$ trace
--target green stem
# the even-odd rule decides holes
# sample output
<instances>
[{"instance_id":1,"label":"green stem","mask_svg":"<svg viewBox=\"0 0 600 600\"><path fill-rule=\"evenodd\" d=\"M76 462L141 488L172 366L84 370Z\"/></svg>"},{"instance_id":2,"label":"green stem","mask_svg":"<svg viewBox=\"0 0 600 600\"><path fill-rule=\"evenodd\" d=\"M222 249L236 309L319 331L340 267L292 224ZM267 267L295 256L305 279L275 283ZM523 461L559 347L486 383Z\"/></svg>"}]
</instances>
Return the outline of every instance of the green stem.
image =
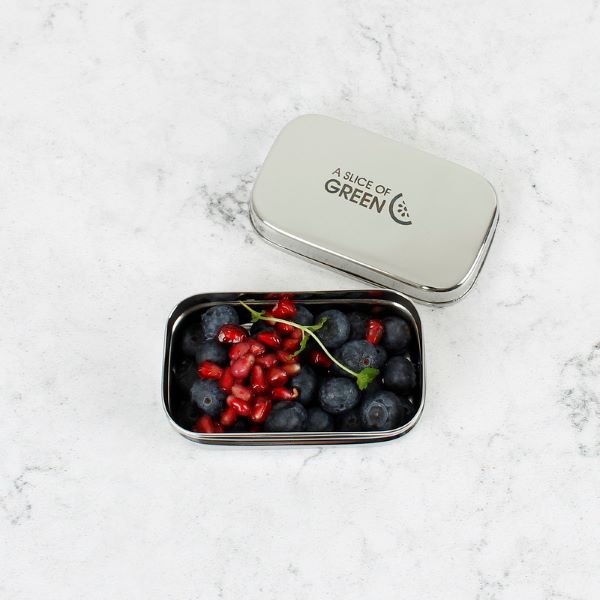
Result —
<instances>
[{"instance_id":1,"label":"green stem","mask_svg":"<svg viewBox=\"0 0 600 600\"><path fill-rule=\"evenodd\" d=\"M318 337L314 332L308 330L308 334L316 341L326 354L331 360L348 373L357 378L359 374L353 371L341 363L331 354Z\"/></svg>"},{"instance_id":2,"label":"green stem","mask_svg":"<svg viewBox=\"0 0 600 600\"><path fill-rule=\"evenodd\" d=\"M357 378L359 374L353 371L338 361L325 346L315 333L311 330L309 326L304 326L294 322L276 317L268 316L268 317L253 309L242 301L239 302L254 315L257 319L281 323L289 325L301 330L305 334L310 335L322 349L329 358L342 369L356 378Z\"/></svg>"}]
</instances>

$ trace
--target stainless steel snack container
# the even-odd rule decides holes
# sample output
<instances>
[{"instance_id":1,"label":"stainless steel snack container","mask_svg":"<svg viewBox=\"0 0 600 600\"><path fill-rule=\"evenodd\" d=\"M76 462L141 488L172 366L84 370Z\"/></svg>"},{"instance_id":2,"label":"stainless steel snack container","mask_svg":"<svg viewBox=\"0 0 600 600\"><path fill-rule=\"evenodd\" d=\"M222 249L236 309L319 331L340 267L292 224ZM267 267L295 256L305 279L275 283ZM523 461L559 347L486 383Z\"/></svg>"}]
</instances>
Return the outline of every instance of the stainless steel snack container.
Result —
<instances>
[{"instance_id":1,"label":"stainless steel snack container","mask_svg":"<svg viewBox=\"0 0 600 600\"><path fill-rule=\"evenodd\" d=\"M250 215L255 228L268 241L282 248L377 285L396 290L421 302L440 304L457 301L472 287L488 252L498 221L497 198L491 184L478 173L449 161L329 117L307 114L290 122L277 137L256 180L250 204Z\"/></svg>"},{"instance_id":2,"label":"stainless steel snack container","mask_svg":"<svg viewBox=\"0 0 600 600\"><path fill-rule=\"evenodd\" d=\"M177 352L180 330L183 324L199 312L218 304L234 304L240 299L254 307L272 306L273 294L261 293L225 293L196 295L186 299L176 306L168 319L165 340L163 372L163 398L166 414L173 427L182 435L192 441L210 444L244 445L333 444L362 443L389 440L402 436L413 428L421 416L425 395L425 368L423 358L423 338L420 318L412 302L397 292L386 290L363 290L339 291L293 292L295 301L313 310L320 306L358 307L362 305L378 306L389 314L396 314L403 317L410 325L413 336L413 352L411 358L416 368L419 383L412 396L417 411L409 422L393 430L370 432L305 432L283 433L224 433L206 434L189 431L176 422L179 408L176 403L178 396L175 390L172 368Z\"/></svg>"},{"instance_id":3,"label":"stainless steel snack container","mask_svg":"<svg viewBox=\"0 0 600 600\"><path fill-rule=\"evenodd\" d=\"M269 242L283 249L387 289L354 291L296 292L298 302L306 305L333 304L378 304L384 309L402 316L410 323L415 341L413 361L417 367L419 384L413 399L418 409L410 422L396 429L382 432L272 433L242 433L202 434L189 431L177 425L171 371L174 347L182 322L194 313L219 303L232 303L240 299L263 307L268 299L265 293L205 294L189 298L178 305L168 319L164 358L163 393L165 410L174 427L185 437L194 441L215 444L333 444L381 441L399 437L413 428L422 413L425 394L423 335L418 313L408 296L422 303L440 305L456 301L469 291L481 270L494 236L499 216L496 194L490 183L480 175L464 167L352 125L321 115L304 115L285 126L273 144L254 185L250 205L250 218L258 233Z\"/></svg>"}]
</instances>

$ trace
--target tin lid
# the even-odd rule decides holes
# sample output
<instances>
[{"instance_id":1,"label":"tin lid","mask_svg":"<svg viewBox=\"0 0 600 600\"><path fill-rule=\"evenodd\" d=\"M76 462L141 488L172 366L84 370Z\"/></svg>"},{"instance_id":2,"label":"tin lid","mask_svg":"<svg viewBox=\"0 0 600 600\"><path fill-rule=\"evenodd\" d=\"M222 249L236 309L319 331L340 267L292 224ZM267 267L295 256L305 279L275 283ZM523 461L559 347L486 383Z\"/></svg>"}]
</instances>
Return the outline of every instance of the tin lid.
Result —
<instances>
[{"instance_id":1,"label":"tin lid","mask_svg":"<svg viewBox=\"0 0 600 600\"><path fill-rule=\"evenodd\" d=\"M374 283L403 293L421 301L438 304L456 300L466 293L474 283L491 243L498 218L496 194L487 180L469 169L332 118L316 115L307 115L295 119L282 130L273 145L258 176L252 194L250 214L254 225L260 234L270 242L311 259Z\"/></svg>"}]
</instances>

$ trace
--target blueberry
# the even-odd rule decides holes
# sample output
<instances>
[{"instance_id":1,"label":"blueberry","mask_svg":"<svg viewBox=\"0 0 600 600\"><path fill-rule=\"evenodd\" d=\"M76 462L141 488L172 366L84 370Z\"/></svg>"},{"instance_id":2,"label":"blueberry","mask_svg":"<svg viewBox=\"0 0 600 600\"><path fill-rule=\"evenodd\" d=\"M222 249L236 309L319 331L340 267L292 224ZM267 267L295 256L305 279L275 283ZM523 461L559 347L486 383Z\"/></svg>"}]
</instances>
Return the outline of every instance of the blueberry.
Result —
<instances>
[{"instance_id":1,"label":"blueberry","mask_svg":"<svg viewBox=\"0 0 600 600\"><path fill-rule=\"evenodd\" d=\"M258 320L252 324L250 331L250 334L253 336L262 331L273 328L272 327L272 326L264 320Z\"/></svg>"},{"instance_id":2,"label":"blueberry","mask_svg":"<svg viewBox=\"0 0 600 600\"><path fill-rule=\"evenodd\" d=\"M369 319L368 315L364 313L353 311L355 312L350 312L347 316L350 323L351 331L349 339L353 340L364 339L366 334L367 323Z\"/></svg>"},{"instance_id":3,"label":"blueberry","mask_svg":"<svg viewBox=\"0 0 600 600\"><path fill-rule=\"evenodd\" d=\"M220 328L226 324L239 324L239 317L237 312L231 305L218 305L210 308L202 315L202 321L204 336L205 339L211 339L215 338Z\"/></svg>"},{"instance_id":4,"label":"blueberry","mask_svg":"<svg viewBox=\"0 0 600 600\"><path fill-rule=\"evenodd\" d=\"M290 382L291 387L296 387L299 391L299 396L298 400L305 406L313 399L317 386L317 378L313 369L307 365L303 365L299 373L292 378Z\"/></svg>"},{"instance_id":5,"label":"blueberry","mask_svg":"<svg viewBox=\"0 0 600 600\"><path fill-rule=\"evenodd\" d=\"M368 385L368 387L363 391L362 396L363 400L367 398L377 392L384 389L382 379L381 377L378 377Z\"/></svg>"},{"instance_id":6,"label":"blueberry","mask_svg":"<svg viewBox=\"0 0 600 600\"><path fill-rule=\"evenodd\" d=\"M325 323L316 333L324 345L328 348L337 348L349 339L350 331L350 323L345 314L340 311L335 309L331 309L320 313L315 320L318 323L324 317L328 318Z\"/></svg>"},{"instance_id":7,"label":"blueberry","mask_svg":"<svg viewBox=\"0 0 600 600\"><path fill-rule=\"evenodd\" d=\"M188 358L185 358L176 365L173 369L173 376L179 388L188 396L193 384L198 380L198 376L195 362Z\"/></svg>"},{"instance_id":8,"label":"blueberry","mask_svg":"<svg viewBox=\"0 0 600 600\"><path fill-rule=\"evenodd\" d=\"M204 333L201 321L190 325L185 330L182 342L182 349L183 353L193 358L199 346L204 340Z\"/></svg>"},{"instance_id":9,"label":"blueberry","mask_svg":"<svg viewBox=\"0 0 600 600\"><path fill-rule=\"evenodd\" d=\"M388 360L383 370L383 379L385 387L397 392L405 392L410 390L415 387L417 378L413 363L406 358L401 356L395 356Z\"/></svg>"},{"instance_id":10,"label":"blueberry","mask_svg":"<svg viewBox=\"0 0 600 600\"><path fill-rule=\"evenodd\" d=\"M208 340L199 344L196 351L195 356L196 363L199 364L205 361L211 361L222 366L228 365L229 360L227 348L222 344L214 340Z\"/></svg>"},{"instance_id":11,"label":"blueberry","mask_svg":"<svg viewBox=\"0 0 600 600\"><path fill-rule=\"evenodd\" d=\"M198 379L193 385L191 389L191 399L201 409L207 414L213 417L218 417L224 408L226 395L220 388L218 384L215 380Z\"/></svg>"},{"instance_id":12,"label":"blueberry","mask_svg":"<svg viewBox=\"0 0 600 600\"><path fill-rule=\"evenodd\" d=\"M194 402L186 401L178 405L175 412L175 421L183 428L191 431L196 423L201 413L201 412Z\"/></svg>"},{"instance_id":13,"label":"blueberry","mask_svg":"<svg viewBox=\"0 0 600 600\"><path fill-rule=\"evenodd\" d=\"M282 432L305 431L307 422L307 414L306 410L300 403L292 401L282 401L274 405L265 422L265 431L272 432Z\"/></svg>"},{"instance_id":14,"label":"blueberry","mask_svg":"<svg viewBox=\"0 0 600 600\"><path fill-rule=\"evenodd\" d=\"M376 364L378 365L377 368L381 368L385 363L388 357L388 355L386 351L382 346L378 345L376 347L375 345L377 355Z\"/></svg>"},{"instance_id":15,"label":"blueberry","mask_svg":"<svg viewBox=\"0 0 600 600\"><path fill-rule=\"evenodd\" d=\"M312 313L305 307L300 304L297 308L297 313L293 320L297 324L306 326L314 324L314 317Z\"/></svg>"},{"instance_id":16,"label":"blueberry","mask_svg":"<svg viewBox=\"0 0 600 600\"><path fill-rule=\"evenodd\" d=\"M400 409L401 413L399 425L402 425L408 422L413 417L417 410L416 406L413 402L412 397L404 395L399 395L400 405Z\"/></svg>"},{"instance_id":17,"label":"blueberry","mask_svg":"<svg viewBox=\"0 0 600 600\"><path fill-rule=\"evenodd\" d=\"M399 425L401 414L401 400L392 392L384 390L380 390L366 398L361 405L360 412L361 422L365 430L372 431L383 431L393 429Z\"/></svg>"},{"instance_id":18,"label":"blueberry","mask_svg":"<svg viewBox=\"0 0 600 600\"><path fill-rule=\"evenodd\" d=\"M333 414L338 414L346 411L352 408L358 403L359 399L358 389L354 381L344 377L335 377L325 381L319 390L319 398L322 408L326 411Z\"/></svg>"},{"instance_id":19,"label":"blueberry","mask_svg":"<svg viewBox=\"0 0 600 600\"><path fill-rule=\"evenodd\" d=\"M399 317L387 317L383 319L384 327L384 332L382 340L383 346L389 351L395 353L399 353L407 349L411 341L411 331L407 322L403 319Z\"/></svg>"},{"instance_id":20,"label":"blueberry","mask_svg":"<svg viewBox=\"0 0 600 600\"><path fill-rule=\"evenodd\" d=\"M337 416L335 422L337 431L348 432L362 431L362 425L358 408L355 408Z\"/></svg>"},{"instance_id":21,"label":"blueberry","mask_svg":"<svg viewBox=\"0 0 600 600\"><path fill-rule=\"evenodd\" d=\"M364 368L369 367L380 368L384 363L387 356L386 351L364 340L353 340L346 343L335 352L335 357L344 365L355 372L359 372ZM334 371L340 375L351 376L338 366L334 365Z\"/></svg>"},{"instance_id":22,"label":"blueberry","mask_svg":"<svg viewBox=\"0 0 600 600\"><path fill-rule=\"evenodd\" d=\"M241 433L248 432L250 427L250 423L246 418L238 417L235 423L230 427L228 431L233 432Z\"/></svg>"},{"instance_id":23,"label":"blueberry","mask_svg":"<svg viewBox=\"0 0 600 600\"><path fill-rule=\"evenodd\" d=\"M320 432L333 431L334 427L334 422L332 416L324 411L320 408L315 406L308 409L308 417L306 431Z\"/></svg>"}]
</instances>

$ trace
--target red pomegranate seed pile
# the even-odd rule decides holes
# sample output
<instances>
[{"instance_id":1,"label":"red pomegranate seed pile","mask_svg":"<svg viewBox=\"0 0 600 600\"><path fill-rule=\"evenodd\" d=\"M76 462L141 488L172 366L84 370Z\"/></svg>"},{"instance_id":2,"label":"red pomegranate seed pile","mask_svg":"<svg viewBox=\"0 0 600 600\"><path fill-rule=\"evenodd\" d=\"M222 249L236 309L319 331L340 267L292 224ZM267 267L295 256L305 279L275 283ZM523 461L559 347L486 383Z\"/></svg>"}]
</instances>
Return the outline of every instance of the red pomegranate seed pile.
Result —
<instances>
[{"instance_id":1,"label":"red pomegranate seed pile","mask_svg":"<svg viewBox=\"0 0 600 600\"><path fill-rule=\"evenodd\" d=\"M194 429L199 432L208 433L223 432L233 425L239 417L247 417L254 423L249 431L259 431L261 423L265 421L272 407L273 402L285 400L294 401L300 396L298 390L290 386L290 379L300 372L301 366L298 357L291 356L299 347L302 336L302 330L287 324L266 321L272 326L272 330L263 330L251 338L243 327L231 324L222 326L217 335L218 342L230 345L229 354L229 365L224 368L210 361L205 361L198 366L198 375L202 378L218 380L222 390L228 394L226 401L227 406L216 420L205 414L199 418ZM297 311L295 303L288 297L278 300L273 308L264 315L293 321ZM327 360L320 359L323 365L332 363L325 354L319 353Z\"/></svg>"},{"instance_id":2,"label":"red pomegranate seed pile","mask_svg":"<svg viewBox=\"0 0 600 600\"><path fill-rule=\"evenodd\" d=\"M227 431L234 425L239 417L248 418L252 423L251 432L261 431L261 425L267 418L275 401L295 401L299 395L298 389L291 386L290 380L302 370L301 361L324 370L330 369L334 363L324 351L312 349L294 357L293 353L299 348L303 334L300 329L291 325L268 320L268 316L293 321L298 311L293 300L288 297L278 298L273 308L265 313L270 329L260 331L251 338L245 328L234 324L228 324L221 327L217 335L218 341L229 346L229 364L225 368L211 361L205 361L198 365L197 372L199 377L218 381L220 387L227 395L225 408L217 419L205 414L197 420L194 431L205 433L219 433ZM367 324L365 339L375 345L380 343L384 332L383 321L372 317Z\"/></svg>"}]
</instances>

